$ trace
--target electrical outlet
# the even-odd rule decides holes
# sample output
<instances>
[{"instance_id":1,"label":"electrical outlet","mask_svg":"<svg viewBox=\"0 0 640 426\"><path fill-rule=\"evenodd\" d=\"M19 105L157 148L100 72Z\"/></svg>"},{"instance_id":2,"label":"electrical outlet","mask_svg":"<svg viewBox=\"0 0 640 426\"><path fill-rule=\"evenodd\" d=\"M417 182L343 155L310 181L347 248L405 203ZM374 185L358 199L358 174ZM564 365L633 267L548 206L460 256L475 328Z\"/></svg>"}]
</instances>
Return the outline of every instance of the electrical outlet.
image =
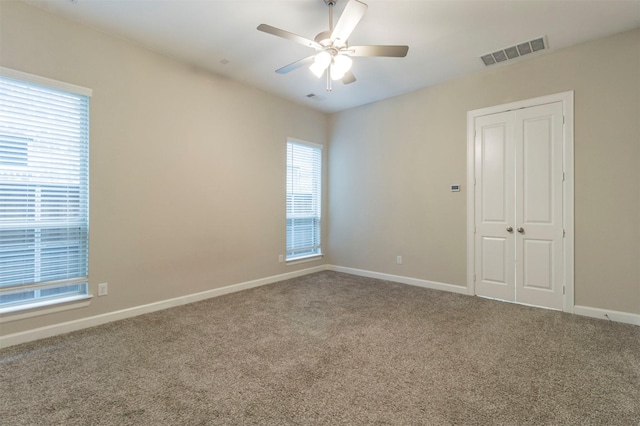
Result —
<instances>
[{"instance_id":1,"label":"electrical outlet","mask_svg":"<svg viewBox=\"0 0 640 426\"><path fill-rule=\"evenodd\" d=\"M98 284L98 296L104 296L108 295L108 283L100 283L102 284Z\"/></svg>"},{"instance_id":2,"label":"electrical outlet","mask_svg":"<svg viewBox=\"0 0 640 426\"><path fill-rule=\"evenodd\" d=\"M401 265L402 263L402 256L397 256L397 264Z\"/></svg>"},{"instance_id":3,"label":"electrical outlet","mask_svg":"<svg viewBox=\"0 0 640 426\"><path fill-rule=\"evenodd\" d=\"M281 254L280 253L278 260L279 258L279 263L283 263L284 261L284 256Z\"/></svg>"}]
</instances>

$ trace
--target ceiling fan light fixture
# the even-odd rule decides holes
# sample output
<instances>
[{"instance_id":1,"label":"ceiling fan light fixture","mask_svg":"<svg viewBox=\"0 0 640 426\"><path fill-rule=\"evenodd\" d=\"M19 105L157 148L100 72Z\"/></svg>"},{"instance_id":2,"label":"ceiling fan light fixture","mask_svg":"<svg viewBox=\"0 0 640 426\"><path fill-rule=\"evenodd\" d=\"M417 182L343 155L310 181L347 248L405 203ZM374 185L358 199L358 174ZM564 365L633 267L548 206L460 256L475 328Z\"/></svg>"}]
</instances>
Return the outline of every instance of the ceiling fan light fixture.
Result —
<instances>
[{"instance_id":1,"label":"ceiling fan light fixture","mask_svg":"<svg viewBox=\"0 0 640 426\"><path fill-rule=\"evenodd\" d=\"M328 68L332 61L332 57L330 53L326 51L321 51L314 57L314 61L309 68L315 76L316 75L319 79L327 68Z\"/></svg>"},{"instance_id":2,"label":"ceiling fan light fixture","mask_svg":"<svg viewBox=\"0 0 640 426\"><path fill-rule=\"evenodd\" d=\"M334 80L338 80L342 79L345 75L351 68L353 61L349 56L343 55L337 55L333 58L333 62L331 68L331 78Z\"/></svg>"},{"instance_id":3,"label":"ceiling fan light fixture","mask_svg":"<svg viewBox=\"0 0 640 426\"><path fill-rule=\"evenodd\" d=\"M330 53L326 51L321 51L315 56L314 60L314 64L325 69L329 66L332 60L332 57Z\"/></svg>"},{"instance_id":4,"label":"ceiling fan light fixture","mask_svg":"<svg viewBox=\"0 0 640 426\"><path fill-rule=\"evenodd\" d=\"M345 73L351 69L353 62L352 58L346 55L336 55L334 58L334 66L338 67L345 72Z\"/></svg>"},{"instance_id":5,"label":"ceiling fan light fixture","mask_svg":"<svg viewBox=\"0 0 640 426\"><path fill-rule=\"evenodd\" d=\"M331 66L330 69L330 73L331 79L335 81L343 78L345 74L345 72L341 72L343 71L338 68L340 67Z\"/></svg>"},{"instance_id":6,"label":"ceiling fan light fixture","mask_svg":"<svg viewBox=\"0 0 640 426\"><path fill-rule=\"evenodd\" d=\"M314 62L314 64L313 62L309 68L309 69L315 76L319 78L322 77L323 74L326 68L327 67L321 66L318 63Z\"/></svg>"}]
</instances>

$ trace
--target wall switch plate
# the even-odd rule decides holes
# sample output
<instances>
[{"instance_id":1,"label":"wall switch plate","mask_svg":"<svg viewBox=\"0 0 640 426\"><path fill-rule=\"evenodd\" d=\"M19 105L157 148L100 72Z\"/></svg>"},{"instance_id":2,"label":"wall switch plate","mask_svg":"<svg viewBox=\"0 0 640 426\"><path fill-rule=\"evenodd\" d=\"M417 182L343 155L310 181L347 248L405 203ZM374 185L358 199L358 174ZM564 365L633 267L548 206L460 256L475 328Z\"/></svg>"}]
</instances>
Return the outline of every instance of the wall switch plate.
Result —
<instances>
[{"instance_id":1,"label":"wall switch plate","mask_svg":"<svg viewBox=\"0 0 640 426\"><path fill-rule=\"evenodd\" d=\"M397 256L397 260L396 258L397 264L401 265L402 263L402 256Z\"/></svg>"},{"instance_id":2,"label":"wall switch plate","mask_svg":"<svg viewBox=\"0 0 640 426\"><path fill-rule=\"evenodd\" d=\"M284 261L284 257L281 253L278 258L279 259L279 263L283 263Z\"/></svg>"},{"instance_id":3,"label":"wall switch plate","mask_svg":"<svg viewBox=\"0 0 640 426\"><path fill-rule=\"evenodd\" d=\"M102 284L98 284L98 296L104 296L108 295L108 283L100 283Z\"/></svg>"}]
</instances>

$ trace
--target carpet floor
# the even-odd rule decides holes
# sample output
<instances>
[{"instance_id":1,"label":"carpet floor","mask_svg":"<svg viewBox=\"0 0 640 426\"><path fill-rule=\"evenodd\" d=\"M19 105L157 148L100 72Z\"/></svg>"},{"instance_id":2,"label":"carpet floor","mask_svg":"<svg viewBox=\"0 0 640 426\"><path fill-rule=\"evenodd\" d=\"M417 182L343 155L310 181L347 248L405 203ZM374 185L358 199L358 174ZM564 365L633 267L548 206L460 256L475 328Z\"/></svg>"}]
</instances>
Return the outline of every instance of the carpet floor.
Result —
<instances>
[{"instance_id":1,"label":"carpet floor","mask_svg":"<svg viewBox=\"0 0 640 426\"><path fill-rule=\"evenodd\" d=\"M640 425L640 327L332 272L323 272L0 350L0 425L500 425Z\"/></svg>"}]
</instances>

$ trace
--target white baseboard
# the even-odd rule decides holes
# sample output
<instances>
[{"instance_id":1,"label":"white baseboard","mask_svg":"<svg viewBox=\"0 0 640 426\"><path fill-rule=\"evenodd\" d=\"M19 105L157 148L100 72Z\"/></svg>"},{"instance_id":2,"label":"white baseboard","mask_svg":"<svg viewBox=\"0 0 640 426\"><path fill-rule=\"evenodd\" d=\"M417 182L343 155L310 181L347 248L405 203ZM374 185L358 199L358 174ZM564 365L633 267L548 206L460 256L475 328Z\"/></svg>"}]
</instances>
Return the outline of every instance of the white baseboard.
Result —
<instances>
[{"instance_id":1,"label":"white baseboard","mask_svg":"<svg viewBox=\"0 0 640 426\"><path fill-rule=\"evenodd\" d=\"M452 292L462 294L469 294L467 287L458 286L454 285L388 274L333 265L327 265L325 269L333 271L397 282L432 289ZM573 313L579 315L608 320L635 325L640 325L640 314L636 314L577 305L575 304Z\"/></svg>"},{"instance_id":2,"label":"white baseboard","mask_svg":"<svg viewBox=\"0 0 640 426\"><path fill-rule=\"evenodd\" d=\"M43 327L0 337L0 348L7 347L53 336L99 325L165 309L199 301L273 283L314 273L328 269L326 265L319 266L305 269L255 280L214 289L139 306L90 317Z\"/></svg>"},{"instance_id":3,"label":"white baseboard","mask_svg":"<svg viewBox=\"0 0 640 426\"><path fill-rule=\"evenodd\" d=\"M334 265L321 265L310 268L227 286L197 293L117 311L63 323L48 326L0 337L0 348L7 347L103 324L161 310L228 294L322 271L327 270L389 281L426 288L451 292L461 294L468 294L468 289L465 287L425 280ZM640 314L636 314L575 305L574 310L575 314L636 325L640 325Z\"/></svg>"},{"instance_id":4,"label":"white baseboard","mask_svg":"<svg viewBox=\"0 0 640 426\"><path fill-rule=\"evenodd\" d=\"M468 295L468 289L465 287L442 283L431 281L408 277L376 272L352 268L333 265L327 265L327 270L345 273L360 276L390 281L426 288L451 292Z\"/></svg>"},{"instance_id":5,"label":"white baseboard","mask_svg":"<svg viewBox=\"0 0 640 426\"><path fill-rule=\"evenodd\" d=\"M580 315L596 318L608 320L640 326L640 314L636 314L590 307L585 306L575 305L574 308L574 313Z\"/></svg>"}]
</instances>

